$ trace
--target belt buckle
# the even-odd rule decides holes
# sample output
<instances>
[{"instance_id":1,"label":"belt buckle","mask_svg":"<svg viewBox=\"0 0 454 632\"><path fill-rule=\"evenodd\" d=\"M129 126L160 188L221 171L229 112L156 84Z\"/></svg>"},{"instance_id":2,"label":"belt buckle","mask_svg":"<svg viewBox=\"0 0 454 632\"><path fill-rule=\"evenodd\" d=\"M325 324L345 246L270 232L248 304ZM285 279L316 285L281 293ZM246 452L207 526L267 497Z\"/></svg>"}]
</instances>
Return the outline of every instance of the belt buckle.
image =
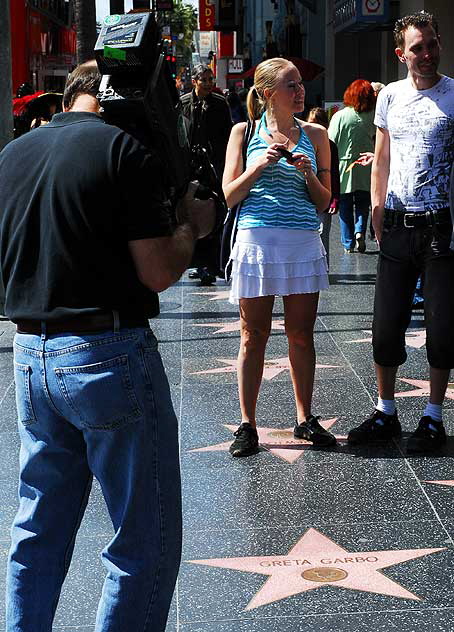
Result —
<instances>
[{"instance_id":1,"label":"belt buckle","mask_svg":"<svg viewBox=\"0 0 454 632\"><path fill-rule=\"evenodd\" d=\"M407 223L408 219L414 219L414 214L412 213L405 213L403 219L403 224L405 228L414 228L414 224L409 224Z\"/></svg>"}]
</instances>

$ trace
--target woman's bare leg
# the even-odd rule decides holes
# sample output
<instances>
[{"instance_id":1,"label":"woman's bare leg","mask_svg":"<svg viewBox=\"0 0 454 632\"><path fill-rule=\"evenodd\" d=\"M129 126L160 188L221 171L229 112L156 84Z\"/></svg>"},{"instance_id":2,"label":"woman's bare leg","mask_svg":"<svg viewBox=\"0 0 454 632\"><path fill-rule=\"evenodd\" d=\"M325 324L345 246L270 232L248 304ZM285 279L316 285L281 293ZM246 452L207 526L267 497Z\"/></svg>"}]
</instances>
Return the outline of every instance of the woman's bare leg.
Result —
<instances>
[{"instance_id":1,"label":"woman's bare leg","mask_svg":"<svg viewBox=\"0 0 454 632\"><path fill-rule=\"evenodd\" d=\"M256 407L263 371L265 350L271 329L272 313L274 301L274 295L254 298L244 298L239 300L241 328L241 342L238 357L237 373L242 422L249 422L251 426L256 427Z\"/></svg>"},{"instance_id":2,"label":"woman's bare leg","mask_svg":"<svg viewBox=\"0 0 454 632\"><path fill-rule=\"evenodd\" d=\"M319 293L308 293L306 294L297 294L283 297L285 318L285 330L288 338L289 348L290 371L294 392L297 411L297 422L302 422L311 415L311 407L315 369L315 353L313 333L317 312Z\"/></svg>"}]
</instances>

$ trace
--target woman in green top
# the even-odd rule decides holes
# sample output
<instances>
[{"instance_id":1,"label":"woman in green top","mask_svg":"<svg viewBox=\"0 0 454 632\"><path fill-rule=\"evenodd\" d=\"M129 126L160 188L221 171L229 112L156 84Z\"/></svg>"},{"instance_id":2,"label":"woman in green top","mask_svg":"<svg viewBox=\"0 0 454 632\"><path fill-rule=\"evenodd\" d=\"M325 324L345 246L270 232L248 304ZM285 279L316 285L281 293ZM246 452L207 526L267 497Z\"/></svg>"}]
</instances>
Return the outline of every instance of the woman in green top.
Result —
<instances>
[{"instance_id":1,"label":"woman in green top","mask_svg":"<svg viewBox=\"0 0 454 632\"><path fill-rule=\"evenodd\" d=\"M345 108L335 113L331 120L328 132L329 138L337 144L339 155L340 187L339 214L341 230L341 239L345 252L352 253L355 249L355 242L359 252L366 252L365 237L370 201L370 186L371 166L358 168L354 163L359 159L362 152L372 152L374 148L375 127L373 121L376 98L372 85L366 80L358 79L348 86L344 94L344 100Z\"/></svg>"}]
</instances>

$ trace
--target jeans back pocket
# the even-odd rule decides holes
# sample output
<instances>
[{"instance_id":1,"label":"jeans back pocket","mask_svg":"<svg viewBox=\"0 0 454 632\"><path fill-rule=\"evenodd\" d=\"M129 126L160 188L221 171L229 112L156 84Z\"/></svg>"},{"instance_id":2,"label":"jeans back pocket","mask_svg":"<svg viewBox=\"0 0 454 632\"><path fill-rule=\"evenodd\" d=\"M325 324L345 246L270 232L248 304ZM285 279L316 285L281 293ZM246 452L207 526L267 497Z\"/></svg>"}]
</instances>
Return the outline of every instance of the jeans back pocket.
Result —
<instances>
[{"instance_id":1,"label":"jeans back pocket","mask_svg":"<svg viewBox=\"0 0 454 632\"><path fill-rule=\"evenodd\" d=\"M60 367L54 369L57 381L61 392L66 402L76 414L81 425L86 428L97 430L112 430L117 429L140 418L142 414L134 389L130 374L128 355L122 355L111 359L97 363L82 366Z\"/></svg>"},{"instance_id":2,"label":"jeans back pocket","mask_svg":"<svg viewBox=\"0 0 454 632\"><path fill-rule=\"evenodd\" d=\"M24 425L29 425L35 422L36 420L31 400L30 380L31 372L31 366L15 362L14 363L15 382L16 390L16 404L19 421Z\"/></svg>"}]
</instances>

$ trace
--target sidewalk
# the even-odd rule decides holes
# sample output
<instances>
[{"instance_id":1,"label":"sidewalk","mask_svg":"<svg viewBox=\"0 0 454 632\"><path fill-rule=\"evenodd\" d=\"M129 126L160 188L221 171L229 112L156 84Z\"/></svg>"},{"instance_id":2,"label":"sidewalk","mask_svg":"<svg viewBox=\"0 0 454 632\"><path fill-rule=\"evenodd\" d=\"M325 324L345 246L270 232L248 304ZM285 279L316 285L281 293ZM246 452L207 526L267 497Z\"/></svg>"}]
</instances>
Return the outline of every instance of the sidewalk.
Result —
<instances>
[{"instance_id":1,"label":"sidewalk","mask_svg":"<svg viewBox=\"0 0 454 632\"><path fill-rule=\"evenodd\" d=\"M434 458L406 457L403 442L377 449L348 448L345 434L373 411L376 395L370 340L376 258L376 246L369 241L367 254L344 254L338 243L337 221L332 223L331 288L322 294L316 328L317 366L313 410L338 437L339 445L334 449L319 451L292 436L295 414L283 322L282 301L277 298L258 411L262 452L252 457L234 460L227 451L239 419L235 366L239 340L237 309L227 302L227 288L220 280L215 287L203 288L186 277L161 296L161 317L153 323L168 375L181 430L184 524L183 560L167 631L172 632L358 632L386 630L454 632L454 513L454 439L450 439L445 450ZM56 616L55 632L93 632L95 614L104 574L99 554L112 532L99 487L96 483L77 540L75 553ZM0 322L1 340L0 404L1 436L0 592L4 593L4 574L10 526L16 507L18 441L16 429L11 345L14 328L10 322ZM415 428L427 400L427 377L422 312L416 312L407 335L408 361L398 372L397 401L400 419L405 435ZM454 387L448 391L444 414L448 435L454 434Z\"/></svg>"}]
</instances>

